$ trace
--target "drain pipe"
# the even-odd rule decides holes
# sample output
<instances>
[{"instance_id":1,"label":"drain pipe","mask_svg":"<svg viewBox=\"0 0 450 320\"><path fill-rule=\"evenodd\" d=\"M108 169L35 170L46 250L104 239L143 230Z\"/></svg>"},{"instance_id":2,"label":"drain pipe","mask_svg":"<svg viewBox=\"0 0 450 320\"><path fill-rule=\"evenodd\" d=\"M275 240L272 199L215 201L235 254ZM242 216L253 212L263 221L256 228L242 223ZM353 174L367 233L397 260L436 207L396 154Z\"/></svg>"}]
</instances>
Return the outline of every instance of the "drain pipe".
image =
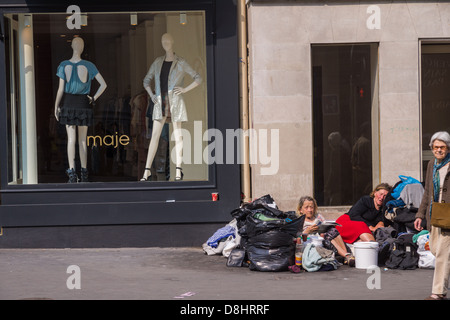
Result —
<instances>
[{"instance_id":1,"label":"drain pipe","mask_svg":"<svg viewBox=\"0 0 450 320\"><path fill-rule=\"evenodd\" d=\"M241 138L243 162L241 165L241 191L243 195L242 201L247 202L251 201L251 180L249 154L249 130L249 110L248 77L248 70L247 23L247 6L248 0L238 0L238 30L239 52L239 75L240 85L239 89L240 93L240 125L244 133Z\"/></svg>"}]
</instances>

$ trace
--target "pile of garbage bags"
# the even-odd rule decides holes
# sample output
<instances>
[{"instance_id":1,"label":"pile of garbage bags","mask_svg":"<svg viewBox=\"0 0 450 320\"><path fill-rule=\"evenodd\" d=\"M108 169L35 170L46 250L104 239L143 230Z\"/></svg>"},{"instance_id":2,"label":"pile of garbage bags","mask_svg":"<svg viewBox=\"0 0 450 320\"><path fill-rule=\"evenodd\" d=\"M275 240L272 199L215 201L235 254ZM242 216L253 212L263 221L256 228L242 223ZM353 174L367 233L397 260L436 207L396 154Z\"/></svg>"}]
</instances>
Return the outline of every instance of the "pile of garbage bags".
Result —
<instances>
[{"instance_id":1,"label":"pile of garbage bags","mask_svg":"<svg viewBox=\"0 0 450 320\"><path fill-rule=\"evenodd\" d=\"M295 250L295 240L298 230L300 221L295 212L293 211L284 212L279 209L273 199L269 194L257 199L250 203L246 203L231 212L233 219L231 223L223 228L227 228L231 225L235 226L235 238L230 240L228 232L215 232L227 234L226 242L232 240L235 247L228 254L227 266L248 266L251 270L262 271L286 271L291 264L292 266ZM203 247L205 251L208 250L208 241ZM237 243L236 238L240 239Z\"/></svg>"}]
</instances>

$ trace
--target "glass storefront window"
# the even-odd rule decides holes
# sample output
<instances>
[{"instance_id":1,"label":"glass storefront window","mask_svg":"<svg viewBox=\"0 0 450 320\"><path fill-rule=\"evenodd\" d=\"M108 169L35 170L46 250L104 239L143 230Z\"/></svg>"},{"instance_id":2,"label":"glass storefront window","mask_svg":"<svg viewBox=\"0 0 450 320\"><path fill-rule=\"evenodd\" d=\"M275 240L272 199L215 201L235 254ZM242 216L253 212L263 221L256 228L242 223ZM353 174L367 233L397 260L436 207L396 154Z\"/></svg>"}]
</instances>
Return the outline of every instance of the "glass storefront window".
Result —
<instances>
[{"instance_id":1,"label":"glass storefront window","mask_svg":"<svg viewBox=\"0 0 450 320\"><path fill-rule=\"evenodd\" d=\"M144 183L175 180L208 181L208 165L203 161L194 161L194 154L207 145L207 141L194 141L194 136L201 137L208 128L205 11L161 12L82 13L80 27L71 25L76 22L70 14L63 13L4 14L8 34L6 44L8 107L8 135L9 143L8 180L10 184L64 183L69 181L71 169L76 173L78 182L109 182L138 181L151 175Z\"/></svg>"},{"instance_id":2,"label":"glass storefront window","mask_svg":"<svg viewBox=\"0 0 450 320\"><path fill-rule=\"evenodd\" d=\"M373 128L377 129L376 76L377 54L377 44L359 44L357 45L312 45L313 100L314 156L314 193L319 205L330 206L353 205L362 195L368 195L372 189L374 160L373 147L377 145L377 135L373 133Z\"/></svg>"}]
</instances>

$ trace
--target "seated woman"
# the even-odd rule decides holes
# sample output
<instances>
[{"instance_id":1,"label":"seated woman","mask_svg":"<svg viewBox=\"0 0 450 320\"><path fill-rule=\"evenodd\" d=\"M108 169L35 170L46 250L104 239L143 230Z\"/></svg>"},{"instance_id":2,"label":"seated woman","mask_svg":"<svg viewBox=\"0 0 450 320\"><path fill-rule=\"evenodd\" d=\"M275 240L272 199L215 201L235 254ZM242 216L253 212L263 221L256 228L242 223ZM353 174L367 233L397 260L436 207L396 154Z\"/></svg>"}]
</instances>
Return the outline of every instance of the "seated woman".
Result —
<instances>
[{"instance_id":1,"label":"seated woman","mask_svg":"<svg viewBox=\"0 0 450 320\"><path fill-rule=\"evenodd\" d=\"M299 234L316 234L318 229L318 224L325 222L325 220L323 216L317 212L318 207L315 199L309 196L305 196L300 198L297 208L297 214L300 215L301 221L299 228ZM323 247L334 252L336 254L345 258L344 263L354 267L354 258L351 253L351 251L344 242L338 231L333 227L326 232L319 235L324 238Z\"/></svg>"},{"instance_id":2,"label":"seated woman","mask_svg":"<svg viewBox=\"0 0 450 320\"><path fill-rule=\"evenodd\" d=\"M382 210L384 200L390 191L391 187L386 183L381 183L368 195L364 196L358 200L348 213L341 215L336 221L340 226L336 227L345 242L352 244L358 241L375 241L373 234L374 231L379 228L384 227L384 218Z\"/></svg>"}]
</instances>

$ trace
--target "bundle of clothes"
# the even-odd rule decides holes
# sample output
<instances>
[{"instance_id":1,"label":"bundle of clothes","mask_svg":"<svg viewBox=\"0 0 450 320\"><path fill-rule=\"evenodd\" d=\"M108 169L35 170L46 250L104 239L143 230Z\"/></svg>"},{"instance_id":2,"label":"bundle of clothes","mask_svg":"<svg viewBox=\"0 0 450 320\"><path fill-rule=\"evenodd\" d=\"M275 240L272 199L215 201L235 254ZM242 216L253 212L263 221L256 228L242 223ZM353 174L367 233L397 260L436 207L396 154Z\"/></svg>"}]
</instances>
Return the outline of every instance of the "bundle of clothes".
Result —
<instances>
[{"instance_id":1,"label":"bundle of clothes","mask_svg":"<svg viewBox=\"0 0 450 320\"><path fill-rule=\"evenodd\" d=\"M424 192L423 184L416 179L408 176L400 175L399 180L393 187L391 192L387 195L383 209L385 227L376 230L374 234L376 240L379 244L379 249L378 263L392 269L397 269L434 268L434 262L435 258L430 251L429 246L429 230L424 230L418 233L414 226L415 217L421 203ZM426 222L424 219L422 227L426 229Z\"/></svg>"},{"instance_id":2,"label":"bundle of clothes","mask_svg":"<svg viewBox=\"0 0 450 320\"><path fill-rule=\"evenodd\" d=\"M227 266L234 267L248 267L252 270L259 271L285 271L290 270L294 273L296 240L298 235L300 219L294 211L283 212L279 209L271 195L266 195L249 203L245 203L231 212L232 219L230 223L219 229L203 244L203 251L209 255L224 255L227 259ZM386 198L383 210L385 227L377 229L374 233L375 240L379 243L378 265L394 269L434 268L435 258L429 250L429 233L426 229L418 233L414 228L415 216L420 205L424 191L423 185L417 180L411 177L400 175L400 179L394 186ZM309 241L303 244L302 269L311 272L336 270L341 264L337 261L334 253L313 242Z\"/></svg>"},{"instance_id":3,"label":"bundle of clothes","mask_svg":"<svg viewBox=\"0 0 450 320\"><path fill-rule=\"evenodd\" d=\"M383 211L385 215L385 219L388 225L390 225L399 232L415 232L414 227L415 216L420 205L424 192L423 185L417 180L411 177L400 175L400 179L393 187L391 192L386 197Z\"/></svg>"}]
</instances>

